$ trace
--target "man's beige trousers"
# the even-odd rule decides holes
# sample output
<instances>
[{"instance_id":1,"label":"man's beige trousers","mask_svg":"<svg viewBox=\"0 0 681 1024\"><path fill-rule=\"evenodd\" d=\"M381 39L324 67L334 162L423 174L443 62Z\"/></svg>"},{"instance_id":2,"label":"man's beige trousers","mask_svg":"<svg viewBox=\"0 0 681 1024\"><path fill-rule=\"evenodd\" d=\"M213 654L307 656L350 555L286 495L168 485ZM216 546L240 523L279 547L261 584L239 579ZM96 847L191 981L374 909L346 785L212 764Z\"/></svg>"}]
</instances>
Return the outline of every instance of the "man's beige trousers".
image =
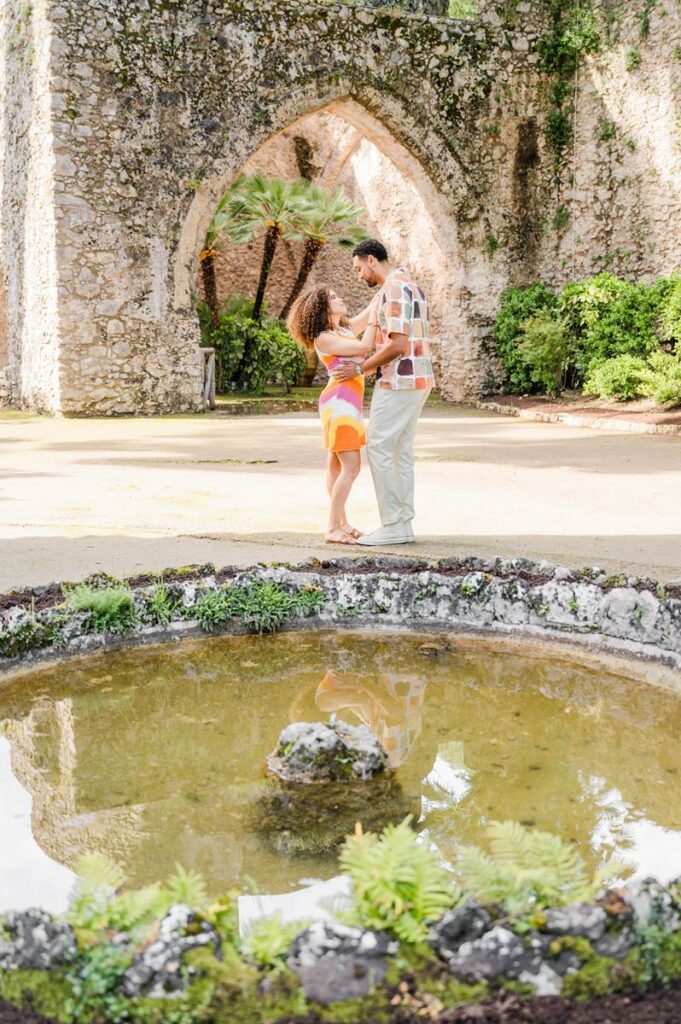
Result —
<instances>
[{"instance_id":1,"label":"man's beige trousers","mask_svg":"<svg viewBox=\"0 0 681 1024\"><path fill-rule=\"evenodd\" d=\"M414 518L414 458L413 449L418 419L431 389L415 390L390 390L376 387L372 398L368 430L367 453L374 483L382 527L402 522L407 523Z\"/></svg>"}]
</instances>

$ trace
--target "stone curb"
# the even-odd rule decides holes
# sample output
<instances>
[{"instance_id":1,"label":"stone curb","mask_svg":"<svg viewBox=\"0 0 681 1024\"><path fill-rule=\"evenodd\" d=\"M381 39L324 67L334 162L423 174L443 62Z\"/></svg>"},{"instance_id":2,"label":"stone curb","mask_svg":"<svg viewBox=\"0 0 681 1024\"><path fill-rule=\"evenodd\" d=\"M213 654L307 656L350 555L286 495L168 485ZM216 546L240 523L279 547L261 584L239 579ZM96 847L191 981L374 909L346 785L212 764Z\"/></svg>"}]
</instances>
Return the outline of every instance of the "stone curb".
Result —
<instances>
[{"instance_id":1,"label":"stone curb","mask_svg":"<svg viewBox=\"0 0 681 1024\"><path fill-rule=\"evenodd\" d=\"M473 403L474 408L485 411L535 422L556 423L593 429L610 430L640 434L681 435L681 425L644 423L604 417L593 417L565 412L544 412L537 410L519 408L494 402L478 400Z\"/></svg>"},{"instance_id":2,"label":"stone curb","mask_svg":"<svg viewBox=\"0 0 681 1024\"><path fill-rule=\"evenodd\" d=\"M204 593L220 589L219 578L238 588L257 582L275 583L292 594L309 587L324 594L318 613L284 622L282 628L381 628L496 635L533 641L549 641L659 664L681 673L681 597L648 579L605 576L598 567L573 572L546 562L534 563L524 559L443 559L434 563L376 557L360 560L338 559L321 562L315 559L295 566L263 566L217 573L212 567L197 567L196 575L172 582L181 600L172 620L163 626L140 623L124 634L89 632L87 612L69 613L60 624L61 646L27 644L20 655L0 657L0 674L42 661L124 647L247 631L242 623L232 618L210 633L203 630L190 612ZM30 634L35 623L45 631L65 609L54 605L34 613L24 602L0 611L0 649L9 649L14 638ZM156 583L133 589L137 611L143 617ZM675 677L664 685L681 688L681 677Z\"/></svg>"}]
</instances>

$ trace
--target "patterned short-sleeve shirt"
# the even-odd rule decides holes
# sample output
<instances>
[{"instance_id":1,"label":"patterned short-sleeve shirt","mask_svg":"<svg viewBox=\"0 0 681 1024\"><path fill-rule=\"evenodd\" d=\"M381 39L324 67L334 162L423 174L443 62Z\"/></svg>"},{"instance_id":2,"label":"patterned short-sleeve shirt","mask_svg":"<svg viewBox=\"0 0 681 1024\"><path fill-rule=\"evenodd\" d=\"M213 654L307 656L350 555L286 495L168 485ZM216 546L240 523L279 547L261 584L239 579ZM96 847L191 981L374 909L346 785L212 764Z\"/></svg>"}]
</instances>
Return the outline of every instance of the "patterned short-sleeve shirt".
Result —
<instances>
[{"instance_id":1,"label":"patterned short-sleeve shirt","mask_svg":"<svg viewBox=\"0 0 681 1024\"><path fill-rule=\"evenodd\" d=\"M405 334L409 340L407 353L382 366L377 381L377 387L395 390L426 389L435 386L430 350L428 303L422 289L405 269L395 269L388 276L381 290L376 297L378 326L376 345L377 350L389 343L390 333Z\"/></svg>"}]
</instances>

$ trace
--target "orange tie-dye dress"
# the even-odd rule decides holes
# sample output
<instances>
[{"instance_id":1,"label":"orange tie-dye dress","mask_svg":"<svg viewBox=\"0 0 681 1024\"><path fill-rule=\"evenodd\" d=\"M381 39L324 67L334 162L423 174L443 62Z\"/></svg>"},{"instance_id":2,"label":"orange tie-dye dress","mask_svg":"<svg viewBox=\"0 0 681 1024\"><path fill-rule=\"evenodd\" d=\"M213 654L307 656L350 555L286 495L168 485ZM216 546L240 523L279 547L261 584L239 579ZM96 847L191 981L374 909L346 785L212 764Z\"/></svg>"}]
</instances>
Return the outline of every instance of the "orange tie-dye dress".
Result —
<instances>
[{"instance_id":1,"label":"orange tie-dye dress","mask_svg":"<svg viewBox=\"0 0 681 1024\"><path fill-rule=\"evenodd\" d=\"M331 375L335 367L351 362L357 364L361 363L364 357L344 357L322 353L315 347L317 354L329 373L329 381L319 398L319 410L322 422L323 434L323 446L328 450L335 452L353 451L358 450L366 444L366 432L363 411L363 401L365 386L365 375L359 375L347 381L335 381ZM350 329L340 328L338 332L355 340L355 336Z\"/></svg>"}]
</instances>

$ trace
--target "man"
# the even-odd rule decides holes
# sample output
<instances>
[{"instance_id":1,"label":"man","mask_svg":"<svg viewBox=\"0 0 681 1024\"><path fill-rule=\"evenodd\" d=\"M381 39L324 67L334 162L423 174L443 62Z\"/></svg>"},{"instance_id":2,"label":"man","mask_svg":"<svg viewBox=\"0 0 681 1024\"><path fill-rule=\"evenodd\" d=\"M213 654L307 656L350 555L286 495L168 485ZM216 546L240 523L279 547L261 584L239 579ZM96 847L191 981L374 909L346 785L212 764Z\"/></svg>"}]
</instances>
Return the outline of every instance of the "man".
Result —
<instances>
[{"instance_id":1,"label":"man","mask_svg":"<svg viewBox=\"0 0 681 1024\"><path fill-rule=\"evenodd\" d=\"M414 461L413 448L418 418L434 385L433 369L430 357L428 307L424 293L406 270L394 267L389 263L387 251L380 241L368 239L353 248L353 267L358 276L370 287L379 286L380 290L366 312L351 321L355 332L376 323L376 351L360 364L340 366L333 374L336 379L345 380L356 374L378 371L369 420L367 451L377 497L381 524L380 528L359 538L358 543L368 546L410 543L415 540L411 523L414 516Z\"/></svg>"}]
</instances>

